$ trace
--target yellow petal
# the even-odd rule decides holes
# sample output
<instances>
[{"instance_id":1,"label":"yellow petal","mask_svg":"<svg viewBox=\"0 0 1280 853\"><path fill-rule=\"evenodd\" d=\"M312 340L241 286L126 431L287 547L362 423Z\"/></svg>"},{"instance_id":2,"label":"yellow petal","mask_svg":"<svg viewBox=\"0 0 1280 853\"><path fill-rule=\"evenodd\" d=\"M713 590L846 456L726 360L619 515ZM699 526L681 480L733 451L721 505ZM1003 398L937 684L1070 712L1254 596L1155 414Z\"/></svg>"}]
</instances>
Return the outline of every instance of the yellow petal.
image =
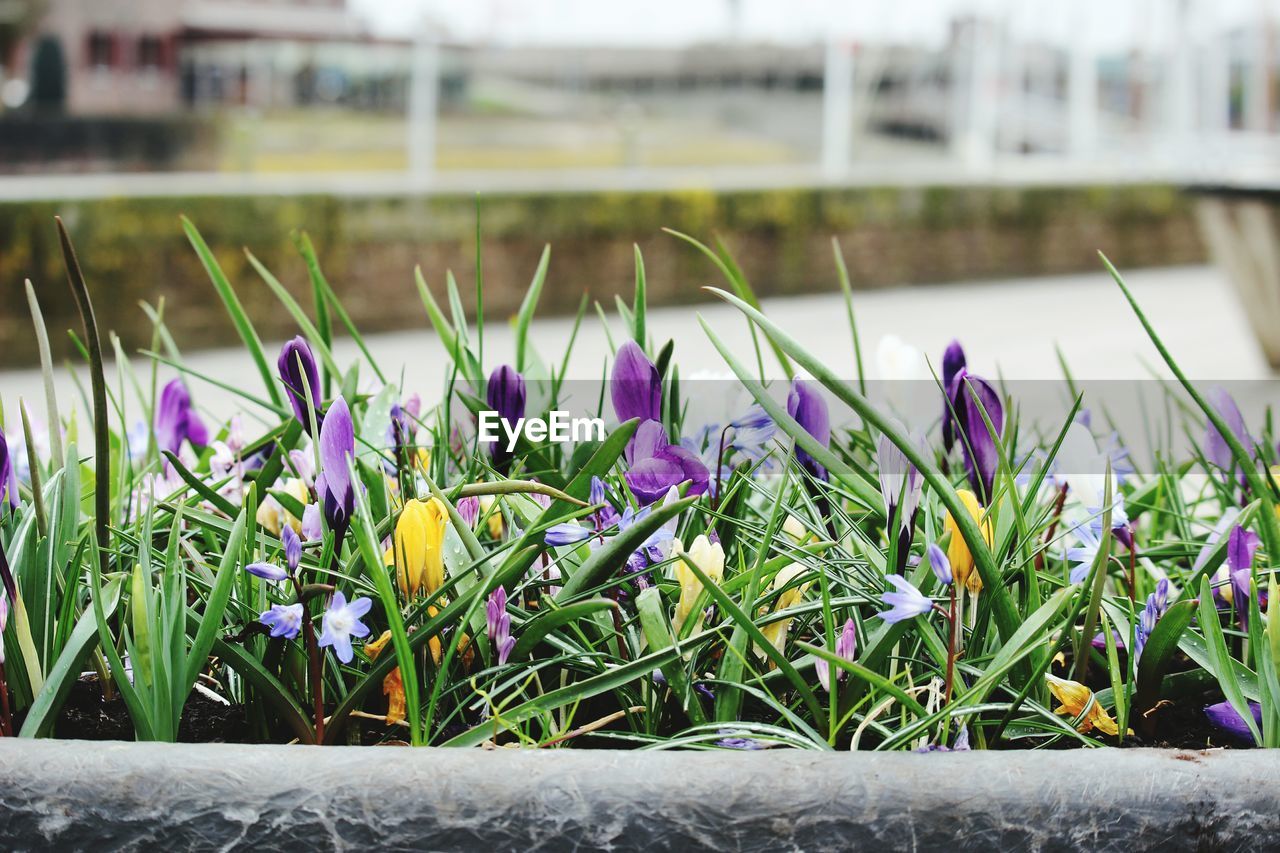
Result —
<instances>
[{"instance_id":1,"label":"yellow petal","mask_svg":"<svg viewBox=\"0 0 1280 853\"><path fill-rule=\"evenodd\" d=\"M687 553L678 539L674 542L673 555L685 557L700 569L717 586L722 582L725 559L724 551L720 543L713 543L704 535L699 535ZM703 584L684 559L677 559L674 564L675 576L680 585L680 596L673 621L673 627L678 633L687 619L691 616L703 591ZM700 628L702 616L698 614L698 623L694 630Z\"/></svg>"},{"instance_id":2,"label":"yellow petal","mask_svg":"<svg viewBox=\"0 0 1280 853\"><path fill-rule=\"evenodd\" d=\"M375 660L391 639L391 632L387 629L375 641L366 642L363 647L365 653L371 660Z\"/></svg>"},{"instance_id":3,"label":"yellow petal","mask_svg":"<svg viewBox=\"0 0 1280 853\"><path fill-rule=\"evenodd\" d=\"M979 592L982 588L981 576L974 570L974 559L951 513L948 511L944 519L944 531L951 534L948 550L948 559L951 565L953 576L956 582L965 586L973 593ZM989 547L994 539L990 519L985 517L985 512L974 493L968 490L960 489L957 494L966 510L978 525L984 539Z\"/></svg>"}]
</instances>

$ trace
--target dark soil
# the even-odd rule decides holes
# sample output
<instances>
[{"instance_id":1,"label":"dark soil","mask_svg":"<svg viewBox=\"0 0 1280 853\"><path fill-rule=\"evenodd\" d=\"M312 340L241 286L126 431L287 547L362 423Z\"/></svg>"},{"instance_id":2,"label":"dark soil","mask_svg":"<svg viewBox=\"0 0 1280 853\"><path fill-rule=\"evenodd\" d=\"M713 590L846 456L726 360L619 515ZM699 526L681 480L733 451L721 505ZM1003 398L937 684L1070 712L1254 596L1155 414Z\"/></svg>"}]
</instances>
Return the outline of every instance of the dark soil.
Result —
<instances>
[{"instance_id":1,"label":"dark soil","mask_svg":"<svg viewBox=\"0 0 1280 853\"><path fill-rule=\"evenodd\" d=\"M54 737L90 740L134 740L134 729L125 704L118 695L110 701L103 701L101 688L95 676L86 676L77 681L71 690L54 727ZM179 730L179 741L191 743L212 742L243 742L247 740L248 730L242 706L226 705L197 691L190 696L185 707Z\"/></svg>"}]
</instances>

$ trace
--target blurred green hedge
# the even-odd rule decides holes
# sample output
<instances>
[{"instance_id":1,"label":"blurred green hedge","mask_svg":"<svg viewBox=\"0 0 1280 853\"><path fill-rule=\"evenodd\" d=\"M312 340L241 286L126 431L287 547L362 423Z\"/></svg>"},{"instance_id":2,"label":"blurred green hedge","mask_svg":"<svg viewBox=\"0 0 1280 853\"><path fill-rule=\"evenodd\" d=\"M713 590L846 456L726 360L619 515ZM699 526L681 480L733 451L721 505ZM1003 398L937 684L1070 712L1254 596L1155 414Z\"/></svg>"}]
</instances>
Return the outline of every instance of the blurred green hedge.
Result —
<instances>
[{"instance_id":1,"label":"blurred green hedge","mask_svg":"<svg viewBox=\"0 0 1280 853\"><path fill-rule=\"evenodd\" d=\"M866 287L1097 270L1096 250L1103 250L1121 267L1197 263L1205 258L1188 200L1171 186L1134 185L1118 187L1028 188L947 187L771 190L721 193L708 191L515 194L485 197L481 202L487 317L514 312L545 242L554 247L543 310L572 311L584 290L610 306L614 292L628 292L633 280L632 243L640 245L646 260L651 300L668 304L698 301L702 284L716 283L717 272L688 245L660 231L667 226L705 239L724 238L761 295L813 292L837 287L829 240L840 237L855 286ZM375 331L426 325L411 274L419 263L430 285L442 288L446 269L453 270L469 299L475 260L476 200L469 196L354 196L350 195L114 199L0 204L0 337L0 364L28 364L37 358L21 286L28 276L35 282L56 348L70 350L64 329L79 325L61 264L52 217L61 214L76 242L103 328L115 329L129 350L148 344L151 329L138 303L165 298L167 322L184 349L235 343L234 332L180 227L179 214L191 216L215 252L265 339L282 339L296 330L246 261L242 247L252 250L294 293L306 294L306 272L289 239L293 228L309 231L330 280L362 330Z\"/></svg>"}]
</instances>

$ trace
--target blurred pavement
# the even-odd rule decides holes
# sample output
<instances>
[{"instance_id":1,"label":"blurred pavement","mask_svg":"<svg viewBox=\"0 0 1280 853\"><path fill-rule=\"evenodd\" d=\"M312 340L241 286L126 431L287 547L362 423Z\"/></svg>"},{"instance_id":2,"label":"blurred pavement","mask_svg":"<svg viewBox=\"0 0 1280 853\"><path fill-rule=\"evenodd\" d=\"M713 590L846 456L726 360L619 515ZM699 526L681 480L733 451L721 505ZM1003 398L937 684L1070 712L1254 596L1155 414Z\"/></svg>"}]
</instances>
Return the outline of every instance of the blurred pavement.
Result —
<instances>
[{"instance_id":1,"label":"blurred pavement","mask_svg":"<svg viewBox=\"0 0 1280 853\"><path fill-rule=\"evenodd\" d=\"M936 367L944 347L955 337L963 342L971 367L981 374L1016 379L1060 379L1056 344L1078 379L1133 379L1169 375L1118 288L1105 273L1072 276L923 286L857 293L855 301L868 376L878 377L877 346L884 335L894 335L925 353ZM1213 266L1136 271L1126 277L1141 305L1185 371L1194 379L1218 382L1272 377L1226 278ZM700 314L745 363L754 363L747 323L729 306L711 304L657 309L649 313L649 329L658 346L673 337L682 378L728 370L697 323ZM838 293L766 301L766 313L826 364L852 379L856 374L844 303ZM419 330L371 336L367 341L387 377L404 376L405 388L428 401L437 399L446 378L446 356L423 314ZM258 374L242 349L187 353L187 366L262 397ZM570 378L599 380L609 345L597 315L585 316L570 362ZM12 424L19 397L28 400L35 416L43 421L43 393L38 369L0 373L0 398ZM572 317L536 319L530 336L540 354L558 363L572 327ZM514 334L505 318L489 317L483 357L488 368L513 359ZM232 394L194 378L189 382L198 407L223 420L239 407ZM57 372L61 412L87 410L67 372ZM335 348L335 357L345 366L359 351L345 338ZM617 316L609 316L616 342L625 335ZM772 375L780 374L767 349L765 365ZM131 400L131 421L142 410ZM266 345L273 362L279 344ZM145 359L137 357L135 371L145 367ZM109 364L111 388L119 387Z\"/></svg>"}]
</instances>

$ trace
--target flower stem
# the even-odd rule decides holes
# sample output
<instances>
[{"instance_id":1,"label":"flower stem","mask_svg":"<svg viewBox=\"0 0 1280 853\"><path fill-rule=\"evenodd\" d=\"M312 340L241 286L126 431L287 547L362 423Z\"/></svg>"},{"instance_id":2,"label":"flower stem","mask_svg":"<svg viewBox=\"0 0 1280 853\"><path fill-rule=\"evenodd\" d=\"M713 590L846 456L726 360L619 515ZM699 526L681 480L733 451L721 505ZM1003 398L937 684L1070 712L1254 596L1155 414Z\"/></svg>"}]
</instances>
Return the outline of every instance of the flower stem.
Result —
<instances>
[{"instance_id":1,"label":"flower stem","mask_svg":"<svg viewBox=\"0 0 1280 853\"><path fill-rule=\"evenodd\" d=\"M950 626L947 665L944 689L944 702L949 704L953 691L955 664L959 655L958 646L959 620L957 616L957 601L956 584L949 584L950 598L948 617Z\"/></svg>"},{"instance_id":2,"label":"flower stem","mask_svg":"<svg viewBox=\"0 0 1280 853\"><path fill-rule=\"evenodd\" d=\"M7 681L4 664L0 662L0 736L13 737L13 727Z\"/></svg>"}]
</instances>

